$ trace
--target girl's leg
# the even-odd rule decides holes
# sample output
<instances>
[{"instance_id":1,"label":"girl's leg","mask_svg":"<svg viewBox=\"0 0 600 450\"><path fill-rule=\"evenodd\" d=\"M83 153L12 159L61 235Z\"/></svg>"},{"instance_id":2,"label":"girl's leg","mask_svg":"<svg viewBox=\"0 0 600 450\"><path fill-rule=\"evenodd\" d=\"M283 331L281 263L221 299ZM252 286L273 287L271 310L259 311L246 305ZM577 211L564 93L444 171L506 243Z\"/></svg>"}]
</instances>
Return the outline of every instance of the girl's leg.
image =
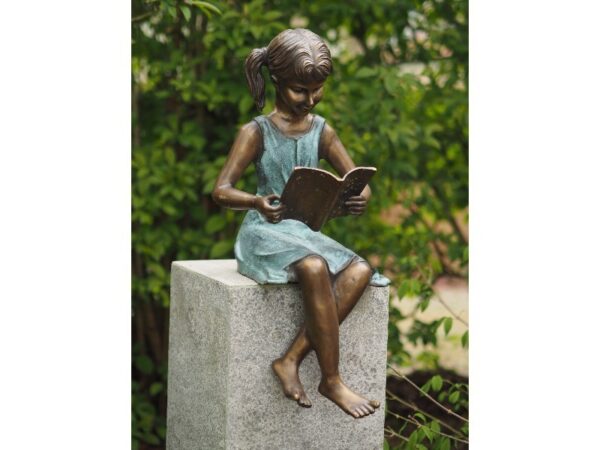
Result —
<instances>
[{"instance_id":1,"label":"girl's leg","mask_svg":"<svg viewBox=\"0 0 600 450\"><path fill-rule=\"evenodd\" d=\"M371 270L367 262L356 262L352 264L337 276L331 289L326 262L319 257L307 257L296 266L296 270L301 286L308 317L310 305L306 305L308 295L324 301L333 289L333 295L336 301L336 312L338 324L344 320L360 298L370 279ZM307 407L311 406L298 377L298 366L311 349L310 326L307 319L307 326L302 327L285 355L273 362L273 369L281 381L286 395L298 401L301 406ZM335 361L335 374L327 377L322 365L323 379L319 389L321 393L332 400L347 412L355 417L360 417L372 413L380 404L376 401L369 401L355 394L343 385L337 371L337 355ZM319 274L321 285L329 285L322 290L315 286L313 280L315 272ZM340 353L335 346L336 355ZM319 348L317 354L320 364Z\"/></svg>"},{"instance_id":2,"label":"girl's leg","mask_svg":"<svg viewBox=\"0 0 600 450\"><path fill-rule=\"evenodd\" d=\"M306 327L302 326L291 345L282 357L274 361L272 367L282 383L284 392L288 397L297 401L301 406L310 407L311 403L306 395L298 374L299 365L312 348L306 331ZM333 284L333 288L337 306L338 320L340 325L358 301L368 284L371 276L371 269L368 263L358 261L351 264L336 276Z\"/></svg>"}]
</instances>

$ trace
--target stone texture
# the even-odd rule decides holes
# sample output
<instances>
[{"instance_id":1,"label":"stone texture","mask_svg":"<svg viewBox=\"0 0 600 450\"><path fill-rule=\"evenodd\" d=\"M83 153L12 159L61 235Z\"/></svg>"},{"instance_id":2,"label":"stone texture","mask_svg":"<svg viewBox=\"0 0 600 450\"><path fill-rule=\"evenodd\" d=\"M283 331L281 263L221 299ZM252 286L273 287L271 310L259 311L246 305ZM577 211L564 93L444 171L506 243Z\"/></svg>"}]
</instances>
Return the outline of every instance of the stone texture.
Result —
<instances>
[{"instance_id":1,"label":"stone texture","mask_svg":"<svg viewBox=\"0 0 600 450\"><path fill-rule=\"evenodd\" d=\"M382 407L372 415L360 420L353 419L317 392L320 373L314 352L309 355L301 366L300 375L313 407L306 410L285 397L270 367L271 361L282 354L293 338L302 321L303 313L299 288L296 284L278 285L260 285L236 272L236 260L176 261L172 267L168 387L167 450L216 449L238 450L267 449L327 449L362 450L381 449L383 444L388 304L389 288L370 286L340 329L340 371L347 384L358 392L382 402Z\"/></svg>"}]
</instances>

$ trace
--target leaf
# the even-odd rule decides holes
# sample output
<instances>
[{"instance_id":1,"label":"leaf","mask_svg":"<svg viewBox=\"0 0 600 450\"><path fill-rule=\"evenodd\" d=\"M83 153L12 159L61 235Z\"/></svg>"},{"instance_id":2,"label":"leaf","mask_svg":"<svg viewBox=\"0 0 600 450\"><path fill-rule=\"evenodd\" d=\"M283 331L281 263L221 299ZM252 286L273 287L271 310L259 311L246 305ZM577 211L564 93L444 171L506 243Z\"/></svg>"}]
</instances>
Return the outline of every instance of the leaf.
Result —
<instances>
[{"instance_id":1,"label":"leaf","mask_svg":"<svg viewBox=\"0 0 600 450\"><path fill-rule=\"evenodd\" d=\"M169 148L171 147L165 149L165 158L166 160L170 165L174 165L176 162L176 155L173 149L173 148Z\"/></svg>"},{"instance_id":2,"label":"leaf","mask_svg":"<svg viewBox=\"0 0 600 450\"><path fill-rule=\"evenodd\" d=\"M444 331L446 336L448 335L452 327L453 321L454 320L450 317L446 317L444 320Z\"/></svg>"},{"instance_id":3,"label":"leaf","mask_svg":"<svg viewBox=\"0 0 600 450\"><path fill-rule=\"evenodd\" d=\"M456 404L460 397L460 392L457 390L450 394L450 395L448 399L452 404Z\"/></svg>"},{"instance_id":4,"label":"leaf","mask_svg":"<svg viewBox=\"0 0 600 450\"><path fill-rule=\"evenodd\" d=\"M357 78L366 78L375 76L379 72L374 68L363 66L353 75Z\"/></svg>"},{"instance_id":5,"label":"leaf","mask_svg":"<svg viewBox=\"0 0 600 450\"><path fill-rule=\"evenodd\" d=\"M189 3L198 7L204 12L209 14L210 15L209 11L211 11L219 15L222 15L222 11L218 8L210 3L203 1L195 0L191 0Z\"/></svg>"},{"instance_id":6,"label":"leaf","mask_svg":"<svg viewBox=\"0 0 600 450\"><path fill-rule=\"evenodd\" d=\"M167 215L172 216L176 215L177 214L177 210L172 204L168 203L164 203L162 206L162 209Z\"/></svg>"},{"instance_id":7,"label":"leaf","mask_svg":"<svg viewBox=\"0 0 600 450\"><path fill-rule=\"evenodd\" d=\"M421 428L423 431L428 440L431 442L433 437L433 434L429 427L425 425L424 424Z\"/></svg>"},{"instance_id":8,"label":"leaf","mask_svg":"<svg viewBox=\"0 0 600 450\"><path fill-rule=\"evenodd\" d=\"M415 412L413 415L414 417L419 419L423 421L424 422L426 422L427 419L426 418L423 414L419 412Z\"/></svg>"},{"instance_id":9,"label":"leaf","mask_svg":"<svg viewBox=\"0 0 600 450\"><path fill-rule=\"evenodd\" d=\"M134 358L134 364L137 369L143 373L147 375L151 374L154 369L154 365L152 360L148 356L144 355L139 355Z\"/></svg>"},{"instance_id":10,"label":"leaf","mask_svg":"<svg viewBox=\"0 0 600 450\"><path fill-rule=\"evenodd\" d=\"M442 439L440 447L440 450L450 450L451 446L449 438L448 438L444 436Z\"/></svg>"},{"instance_id":11,"label":"leaf","mask_svg":"<svg viewBox=\"0 0 600 450\"><path fill-rule=\"evenodd\" d=\"M412 449L413 449L416 447L418 439L418 429L414 431L413 431L410 436L407 444L407 448Z\"/></svg>"},{"instance_id":12,"label":"leaf","mask_svg":"<svg viewBox=\"0 0 600 450\"><path fill-rule=\"evenodd\" d=\"M143 435L142 439L149 444L154 445L160 445L160 441L158 437L155 435L151 433L148 433Z\"/></svg>"},{"instance_id":13,"label":"leaf","mask_svg":"<svg viewBox=\"0 0 600 450\"><path fill-rule=\"evenodd\" d=\"M440 375L436 375L432 377L431 381L431 385L434 391L438 392L441 388L443 384L443 381Z\"/></svg>"},{"instance_id":14,"label":"leaf","mask_svg":"<svg viewBox=\"0 0 600 450\"><path fill-rule=\"evenodd\" d=\"M395 75L389 74L385 76L384 81L384 86L386 90L389 94L393 96L397 94L397 81L398 81Z\"/></svg>"},{"instance_id":15,"label":"leaf","mask_svg":"<svg viewBox=\"0 0 600 450\"><path fill-rule=\"evenodd\" d=\"M469 344L469 339L468 330L462 335L461 342L463 348L467 348Z\"/></svg>"},{"instance_id":16,"label":"leaf","mask_svg":"<svg viewBox=\"0 0 600 450\"><path fill-rule=\"evenodd\" d=\"M190 22L189 21L191 17L191 11L189 7L184 5L183 5L179 7L186 21Z\"/></svg>"},{"instance_id":17,"label":"leaf","mask_svg":"<svg viewBox=\"0 0 600 450\"><path fill-rule=\"evenodd\" d=\"M390 450L390 447L387 441L388 440L384 440L383 450Z\"/></svg>"},{"instance_id":18,"label":"leaf","mask_svg":"<svg viewBox=\"0 0 600 450\"><path fill-rule=\"evenodd\" d=\"M159 382L155 382L154 384L153 382L149 389L149 392L151 396L154 396L159 393L163 390L163 384Z\"/></svg>"},{"instance_id":19,"label":"leaf","mask_svg":"<svg viewBox=\"0 0 600 450\"><path fill-rule=\"evenodd\" d=\"M211 234L222 230L226 225L226 219L222 215L218 214L210 217L206 223L205 228L206 233Z\"/></svg>"},{"instance_id":20,"label":"leaf","mask_svg":"<svg viewBox=\"0 0 600 450\"><path fill-rule=\"evenodd\" d=\"M254 100L248 95L244 95L241 99L238 105L238 109L241 114L244 114L250 111L254 105Z\"/></svg>"},{"instance_id":21,"label":"leaf","mask_svg":"<svg viewBox=\"0 0 600 450\"><path fill-rule=\"evenodd\" d=\"M211 248L210 255L210 259L217 259L222 257L229 253L233 246L232 240L224 240L218 242Z\"/></svg>"},{"instance_id":22,"label":"leaf","mask_svg":"<svg viewBox=\"0 0 600 450\"><path fill-rule=\"evenodd\" d=\"M274 10L266 12L263 16L262 16L265 21L270 22L271 22L283 16L283 13L279 11Z\"/></svg>"}]
</instances>

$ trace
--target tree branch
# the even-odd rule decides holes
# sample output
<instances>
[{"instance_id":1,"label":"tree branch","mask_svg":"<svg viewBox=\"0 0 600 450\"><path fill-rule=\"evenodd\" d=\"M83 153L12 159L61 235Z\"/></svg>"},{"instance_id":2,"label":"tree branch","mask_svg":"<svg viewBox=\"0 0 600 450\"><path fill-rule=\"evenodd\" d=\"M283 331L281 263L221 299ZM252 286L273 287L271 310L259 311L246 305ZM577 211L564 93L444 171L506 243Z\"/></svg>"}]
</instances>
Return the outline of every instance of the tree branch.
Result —
<instances>
[{"instance_id":1,"label":"tree branch","mask_svg":"<svg viewBox=\"0 0 600 450\"><path fill-rule=\"evenodd\" d=\"M397 433L389 427L386 427L385 430L386 431L391 435L401 439L402 440L406 442L409 442L409 439Z\"/></svg>"},{"instance_id":2,"label":"tree branch","mask_svg":"<svg viewBox=\"0 0 600 450\"><path fill-rule=\"evenodd\" d=\"M407 422L415 425L419 428L422 428L424 425L420 423L416 420L412 418L408 417L408 418L388 410L387 413L399 419L401 419ZM450 438L454 440L468 444L469 442L465 440L459 438L442 432L434 430L429 427L427 428L434 433Z\"/></svg>"},{"instance_id":3,"label":"tree branch","mask_svg":"<svg viewBox=\"0 0 600 450\"><path fill-rule=\"evenodd\" d=\"M430 287L434 293L437 298L438 301L444 306L447 311L459 321L468 327L469 326L468 322L467 322L455 313L441 297L440 293L434 290L433 285L429 283ZM420 267L416 267L422 277L423 277L426 281L428 277L424 274Z\"/></svg>"},{"instance_id":4,"label":"tree branch","mask_svg":"<svg viewBox=\"0 0 600 450\"><path fill-rule=\"evenodd\" d=\"M388 364L388 367L399 377L406 381L415 388L423 395L447 413L454 416L459 419L469 424L469 419L466 419L440 403L423 390L405 375L401 374L397 371L392 366Z\"/></svg>"},{"instance_id":5,"label":"tree branch","mask_svg":"<svg viewBox=\"0 0 600 450\"><path fill-rule=\"evenodd\" d=\"M451 315L466 326L468 327L469 326L468 322L467 322L455 313L445 302L441 297L438 291L436 294L438 300L446 309Z\"/></svg>"},{"instance_id":6,"label":"tree branch","mask_svg":"<svg viewBox=\"0 0 600 450\"><path fill-rule=\"evenodd\" d=\"M420 413L433 420L435 420L448 429L455 433L466 437L462 432L456 429L444 421L420 409L415 405L404 400L398 397L390 391L386 389L386 393L394 400Z\"/></svg>"}]
</instances>

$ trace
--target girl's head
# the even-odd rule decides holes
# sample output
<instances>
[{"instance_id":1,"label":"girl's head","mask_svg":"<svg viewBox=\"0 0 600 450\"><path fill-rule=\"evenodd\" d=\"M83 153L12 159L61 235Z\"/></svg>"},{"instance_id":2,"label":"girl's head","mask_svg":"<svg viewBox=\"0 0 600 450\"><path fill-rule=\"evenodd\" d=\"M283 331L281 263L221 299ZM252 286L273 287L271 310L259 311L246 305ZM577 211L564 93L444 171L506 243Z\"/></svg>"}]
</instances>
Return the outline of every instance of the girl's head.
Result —
<instances>
[{"instance_id":1,"label":"girl's head","mask_svg":"<svg viewBox=\"0 0 600 450\"><path fill-rule=\"evenodd\" d=\"M271 78L276 85L283 86L292 83L298 83L306 85L322 84L332 71L332 64L330 52L323 40L317 34L305 29L289 29L280 33L269 43L268 47L253 50L246 60L245 65L245 72L250 91L259 110L264 107L265 99L265 84L261 72L262 65L267 65Z\"/></svg>"}]
</instances>

